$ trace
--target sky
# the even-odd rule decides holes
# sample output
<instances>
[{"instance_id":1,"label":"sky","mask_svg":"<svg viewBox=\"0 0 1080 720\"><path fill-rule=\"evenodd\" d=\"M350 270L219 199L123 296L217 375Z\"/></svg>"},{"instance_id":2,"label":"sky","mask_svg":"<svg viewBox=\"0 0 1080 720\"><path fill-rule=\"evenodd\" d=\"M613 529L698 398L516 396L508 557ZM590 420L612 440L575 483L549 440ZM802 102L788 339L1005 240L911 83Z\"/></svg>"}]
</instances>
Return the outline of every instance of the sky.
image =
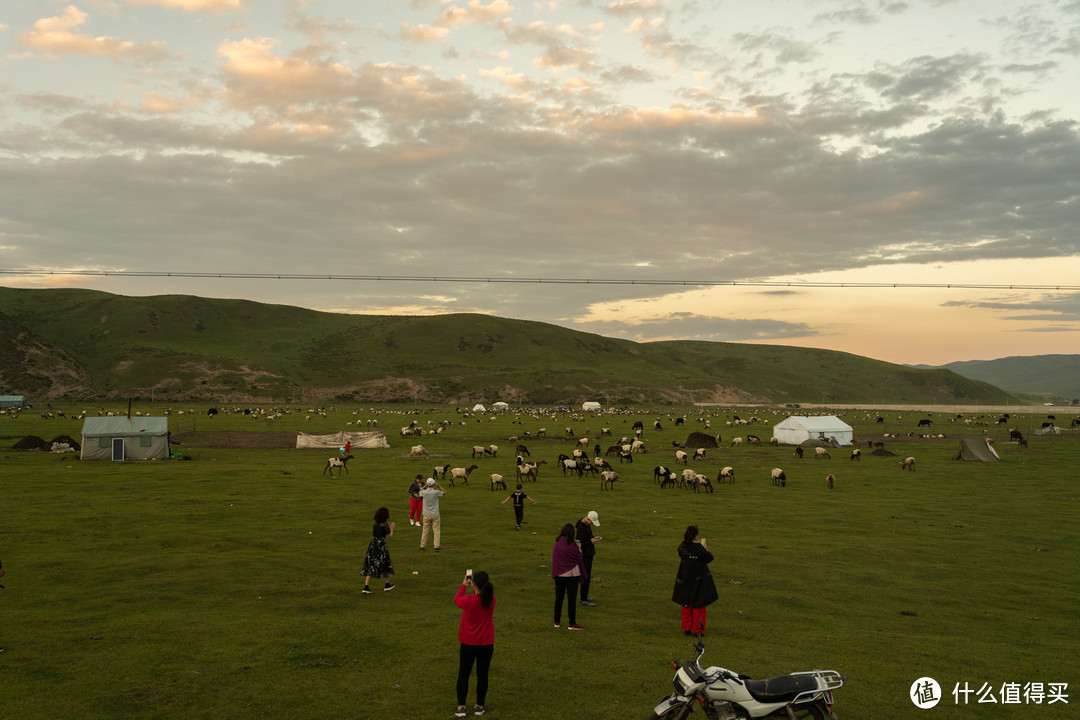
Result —
<instances>
[{"instance_id":1,"label":"sky","mask_svg":"<svg viewBox=\"0 0 1080 720\"><path fill-rule=\"evenodd\" d=\"M820 347L912 365L1080 351L1080 0L1009 2L998 0L400 0L5 0L0 6L0 285L25 288L84 287L125 295L190 294L367 314L489 313L639 341L683 339Z\"/></svg>"}]
</instances>

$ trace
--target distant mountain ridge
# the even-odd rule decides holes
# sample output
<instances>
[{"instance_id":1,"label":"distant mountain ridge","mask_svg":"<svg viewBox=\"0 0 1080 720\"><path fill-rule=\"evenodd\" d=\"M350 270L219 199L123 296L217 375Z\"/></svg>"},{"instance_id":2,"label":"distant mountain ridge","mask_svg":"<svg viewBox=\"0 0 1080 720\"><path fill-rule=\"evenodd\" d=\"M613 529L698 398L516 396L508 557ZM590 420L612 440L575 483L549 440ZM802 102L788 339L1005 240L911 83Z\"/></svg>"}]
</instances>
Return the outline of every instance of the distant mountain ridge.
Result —
<instances>
[{"instance_id":1,"label":"distant mountain ridge","mask_svg":"<svg viewBox=\"0 0 1080 720\"><path fill-rule=\"evenodd\" d=\"M575 404L592 399L607 406L649 403L851 403L1018 404L1018 399L990 384L943 369L918 369L835 351L764 345L686 341L635 343L541 323L474 314L430 316L382 316L327 313L287 306L179 295L129 297L78 289L33 290L0 288L0 394L25 394L33 401L64 398L82 400L118 398L216 403L351 401L466 404L503 400L518 404Z\"/></svg>"},{"instance_id":2,"label":"distant mountain ridge","mask_svg":"<svg viewBox=\"0 0 1080 720\"><path fill-rule=\"evenodd\" d=\"M1075 399L1080 399L1080 354L1048 354L1036 356L1012 356L986 361L959 361L940 366L918 365L912 366L927 369L937 368L951 370L965 377L986 382L1011 392L1045 396L1047 402L1070 403Z\"/></svg>"}]
</instances>

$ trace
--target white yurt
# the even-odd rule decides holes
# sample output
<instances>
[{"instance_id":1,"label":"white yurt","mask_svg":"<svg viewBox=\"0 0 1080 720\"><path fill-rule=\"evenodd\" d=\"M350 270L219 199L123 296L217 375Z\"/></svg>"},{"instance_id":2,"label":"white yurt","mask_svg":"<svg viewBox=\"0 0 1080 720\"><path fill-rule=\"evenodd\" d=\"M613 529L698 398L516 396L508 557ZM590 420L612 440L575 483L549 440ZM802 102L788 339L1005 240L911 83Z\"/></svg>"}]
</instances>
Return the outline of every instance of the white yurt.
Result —
<instances>
[{"instance_id":1,"label":"white yurt","mask_svg":"<svg viewBox=\"0 0 1080 720\"><path fill-rule=\"evenodd\" d=\"M480 403L478 403L473 406L472 411L475 412L486 412L486 409L484 405Z\"/></svg>"},{"instance_id":2,"label":"white yurt","mask_svg":"<svg viewBox=\"0 0 1080 720\"><path fill-rule=\"evenodd\" d=\"M599 402L591 401L587 401L582 404L582 410L587 411L597 411L601 410L601 405Z\"/></svg>"},{"instance_id":3,"label":"white yurt","mask_svg":"<svg viewBox=\"0 0 1080 720\"><path fill-rule=\"evenodd\" d=\"M509 411L510 407L508 403L502 401L494 402L492 409L497 412L504 412Z\"/></svg>"},{"instance_id":4,"label":"white yurt","mask_svg":"<svg viewBox=\"0 0 1080 720\"><path fill-rule=\"evenodd\" d=\"M791 416L773 426L773 435L780 444L797 445L807 441L824 441L840 446L851 445L853 440L853 428L835 416L827 416Z\"/></svg>"}]
</instances>

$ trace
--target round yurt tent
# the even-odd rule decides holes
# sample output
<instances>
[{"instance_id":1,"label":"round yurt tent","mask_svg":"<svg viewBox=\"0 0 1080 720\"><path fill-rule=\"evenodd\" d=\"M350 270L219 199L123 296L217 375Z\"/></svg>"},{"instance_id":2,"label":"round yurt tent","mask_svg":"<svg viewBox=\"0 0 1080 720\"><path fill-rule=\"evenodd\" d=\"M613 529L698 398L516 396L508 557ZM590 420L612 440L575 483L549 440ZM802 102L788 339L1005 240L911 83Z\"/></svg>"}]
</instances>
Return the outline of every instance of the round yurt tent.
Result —
<instances>
[{"instance_id":1,"label":"round yurt tent","mask_svg":"<svg viewBox=\"0 0 1080 720\"><path fill-rule=\"evenodd\" d=\"M492 409L497 412L504 412L509 411L510 407L508 403L502 401L494 402Z\"/></svg>"},{"instance_id":2,"label":"round yurt tent","mask_svg":"<svg viewBox=\"0 0 1080 720\"><path fill-rule=\"evenodd\" d=\"M475 412L486 412L486 409L484 405L480 403L478 403L473 406L472 411Z\"/></svg>"},{"instance_id":3,"label":"round yurt tent","mask_svg":"<svg viewBox=\"0 0 1080 720\"><path fill-rule=\"evenodd\" d=\"M599 402L591 401L587 401L582 404L582 410L589 411L597 411L601 410L601 405Z\"/></svg>"}]
</instances>

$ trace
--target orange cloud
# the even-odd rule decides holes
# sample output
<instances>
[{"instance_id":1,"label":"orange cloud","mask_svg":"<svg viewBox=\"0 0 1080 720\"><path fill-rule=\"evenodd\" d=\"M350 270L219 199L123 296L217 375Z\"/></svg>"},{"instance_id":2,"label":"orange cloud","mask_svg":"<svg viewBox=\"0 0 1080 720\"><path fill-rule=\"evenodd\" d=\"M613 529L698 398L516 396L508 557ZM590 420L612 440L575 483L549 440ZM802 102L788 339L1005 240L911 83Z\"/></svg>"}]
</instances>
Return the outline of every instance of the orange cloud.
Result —
<instances>
[{"instance_id":1,"label":"orange cloud","mask_svg":"<svg viewBox=\"0 0 1080 720\"><path fill-rule=\"evenodd\" d=\"M28 29L15 36L19 46L26 50L53 56L73 54L107 58L114 61L133 59L148 60L165 58L164 44L159 42L137 43L104 36L98 37L72 32L72 29L84 24L88 17L87 13L70 4L63 10L62 15L39 19Z\"/></svg>"},{"instance_id":2,"label":"orange cloud","mask_svg":"<svg viewBox=\"0 0 1080 720\"><path fill-rule=\"evenodd\" d=\"M168 9L177 9L187 12L206 12L214 14L224 14L244 11L248 6L251 0L128 0L128 4L135 6L148 5L156 6Z\"/></svg>"},{"instance_id":3,"label":"orange cloud","mask_svg":"<svg viewBox=\"0 0 1080 720\"><path fill-rule=\"evenodd\" d=\"M494 0L486 6L481 4L479 0L469 0L467 8L462 8L454 6L443 11L435 24L446 27L474 23L481 24L496 19L501 16L508 15L514 8L505 0Z\"/></svg>"}]
</instances>

